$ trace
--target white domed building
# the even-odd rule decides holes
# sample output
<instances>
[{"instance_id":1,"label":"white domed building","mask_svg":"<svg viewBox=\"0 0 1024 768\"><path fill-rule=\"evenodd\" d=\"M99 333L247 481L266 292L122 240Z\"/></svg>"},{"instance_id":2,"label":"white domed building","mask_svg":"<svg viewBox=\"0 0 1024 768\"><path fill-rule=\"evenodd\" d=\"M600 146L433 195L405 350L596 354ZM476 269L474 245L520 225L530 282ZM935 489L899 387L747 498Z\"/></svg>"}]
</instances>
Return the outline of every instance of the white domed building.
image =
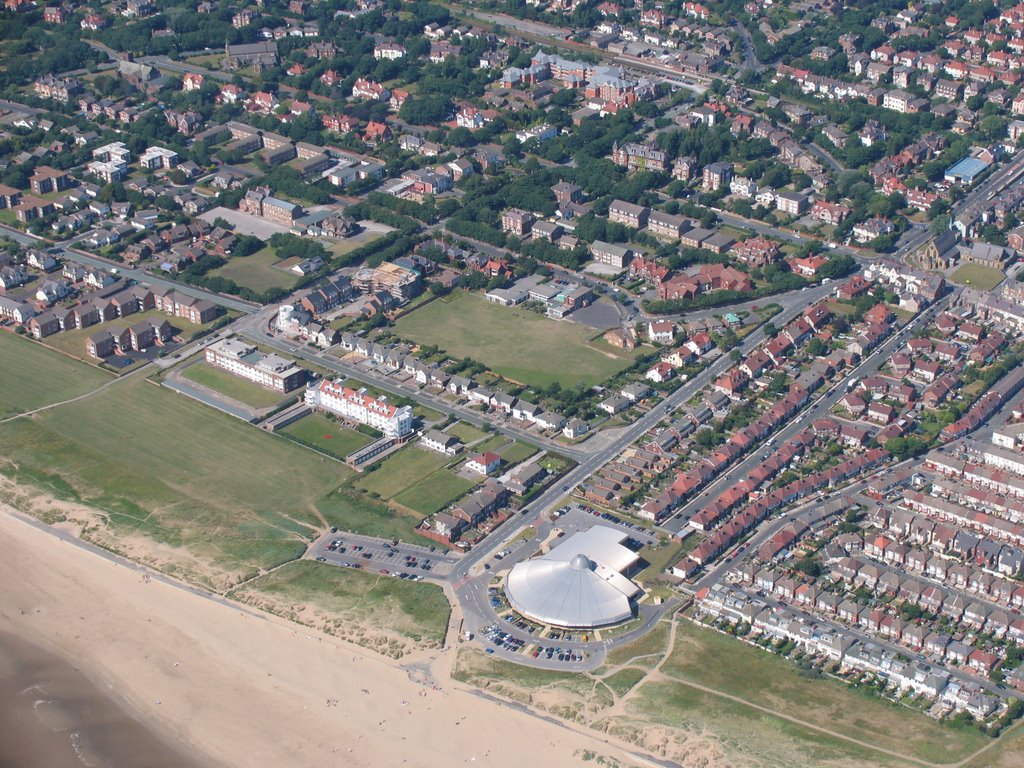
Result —
<instances>
[{"instance_id":1,"label":"white domed building","mask_svg":"<svg viewBox=\"0 0 1024 768\"><path fill-rule=\"evenodd\" d=\"M629 535L609 526L597 526L571 536L547 554L516 564L506 578L505 592L511 607L524 616L544 624L577 629L607 626L627 621L634 613L634 598L641 589L624 574L639 560L639 555L621 544Z\"/></svg>"}]
</instances>

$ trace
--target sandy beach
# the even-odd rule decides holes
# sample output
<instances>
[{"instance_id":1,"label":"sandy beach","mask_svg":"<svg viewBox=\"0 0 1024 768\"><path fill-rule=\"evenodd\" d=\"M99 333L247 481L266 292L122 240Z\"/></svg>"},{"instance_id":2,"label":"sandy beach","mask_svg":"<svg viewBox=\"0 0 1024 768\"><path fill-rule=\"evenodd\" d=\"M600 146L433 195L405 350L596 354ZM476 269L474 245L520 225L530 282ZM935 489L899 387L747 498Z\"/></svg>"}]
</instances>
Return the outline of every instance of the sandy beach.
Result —
<instances>
[{"instance_id":1,"label":"sandy beach","mask_svg":"<svg viewBox=\"0 0 1024 768\"><path fill-rule=\"evenodd\" d=\"M452 650L413 660L417 681L435 674L436 682L413 682L408 671L354 647L280 620L204 598L93 554L15 517L10 506L0 508L0 627L67 660L165 742L199 765L222 766L452 766L457 765L514 766L583 765L586 750L634 765L621 747L482 698L446 678Z\"/></svg>"}]
</instances>

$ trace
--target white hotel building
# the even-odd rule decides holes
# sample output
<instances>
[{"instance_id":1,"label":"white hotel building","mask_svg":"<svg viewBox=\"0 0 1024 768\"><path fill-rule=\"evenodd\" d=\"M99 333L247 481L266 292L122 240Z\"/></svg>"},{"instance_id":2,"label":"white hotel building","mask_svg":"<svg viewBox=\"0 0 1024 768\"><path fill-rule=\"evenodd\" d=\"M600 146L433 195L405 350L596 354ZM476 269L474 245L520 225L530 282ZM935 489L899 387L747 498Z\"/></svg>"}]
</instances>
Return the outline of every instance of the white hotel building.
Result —
<instances>
[{"instance_id":1,"label":"white hotel building","mask_svg":"<svg viewBox=\"0 0 1024 768\"><path fill-rule=\"evenodd\" d=\"M286 393L301 387L306 381L307 371L295 365L292 361L274 354L265 355L257 350L256 346L234 339L224 339L206 347L205 354L207 363L223 369L235 375L276 391Z\"/></svg>"},{"instance_id":2,"label":"white hotel building","mask_svg":"<svg viewBox=\"0 0 1024 768\"><path fill-rule=\"evenodd\" d=\"M385 397L373 398L363 389L355 390L325 379L314 386L310 386L306 392L305 401L310 407L328 411L342 418L349 419L369 426L383 433L386 437L395 438L404 437L412 432L413 424L413 413L410 405L398 407L390 404Z\"/></svg>"}]
</instances>

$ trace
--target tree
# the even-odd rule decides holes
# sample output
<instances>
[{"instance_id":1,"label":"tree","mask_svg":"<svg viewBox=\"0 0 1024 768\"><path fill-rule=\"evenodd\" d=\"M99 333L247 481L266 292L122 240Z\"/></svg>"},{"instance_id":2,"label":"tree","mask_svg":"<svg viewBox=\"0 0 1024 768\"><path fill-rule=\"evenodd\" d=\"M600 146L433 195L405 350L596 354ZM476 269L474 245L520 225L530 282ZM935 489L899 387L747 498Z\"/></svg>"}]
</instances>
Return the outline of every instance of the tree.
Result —
<instances>
[{"instance_id":1,"label":"tree","mask_svg":"<svg viewBox=\"0 0 1024 768\"><path fill-rule=\"evenodd\" d=\"M400 119L414 125L434 125L442 123L451 117L452 111L452 101L448 96L436 95L434 96L420 96L409 98L402 106L399 112Z\"/></svg>"},{"instance_id":2,"label":"tree","mask_svg":"<svg viewBox=\"0 0 1024 768\"><path fill-rule=\"evenodd\" d=\"M827 353L827 348L823 341L817 338L812 338L810 342L808 342L807 348L807 352L810 357L818 358L823 356Z\"/></svg>"}]
</instances>

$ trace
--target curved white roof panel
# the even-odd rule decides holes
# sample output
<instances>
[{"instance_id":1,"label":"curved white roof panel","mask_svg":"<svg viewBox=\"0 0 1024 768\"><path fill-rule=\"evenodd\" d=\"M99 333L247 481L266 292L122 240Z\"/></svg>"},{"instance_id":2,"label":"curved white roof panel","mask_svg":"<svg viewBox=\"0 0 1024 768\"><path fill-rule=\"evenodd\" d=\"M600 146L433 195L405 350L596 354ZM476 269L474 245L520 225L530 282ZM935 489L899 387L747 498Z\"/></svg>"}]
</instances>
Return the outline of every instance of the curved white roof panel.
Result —
<instances>
[{"instance_id":1,"label":"curved white roof panel","mask_svg":"<svg viewBox=\"0 0 1024 768\"><path fill-rule=\"evenodd\" d=\"M630 598L639 591L638 586L620 573L638 560L638 555L620 544L628 535L606 526L597 526L587 531L572 536L548 554L514 565L506 580L506 594L512 607L521 614L541 622L563 627L584 628L604 626L621 622L633 616Z\"/></svg>"}]
</instances>

